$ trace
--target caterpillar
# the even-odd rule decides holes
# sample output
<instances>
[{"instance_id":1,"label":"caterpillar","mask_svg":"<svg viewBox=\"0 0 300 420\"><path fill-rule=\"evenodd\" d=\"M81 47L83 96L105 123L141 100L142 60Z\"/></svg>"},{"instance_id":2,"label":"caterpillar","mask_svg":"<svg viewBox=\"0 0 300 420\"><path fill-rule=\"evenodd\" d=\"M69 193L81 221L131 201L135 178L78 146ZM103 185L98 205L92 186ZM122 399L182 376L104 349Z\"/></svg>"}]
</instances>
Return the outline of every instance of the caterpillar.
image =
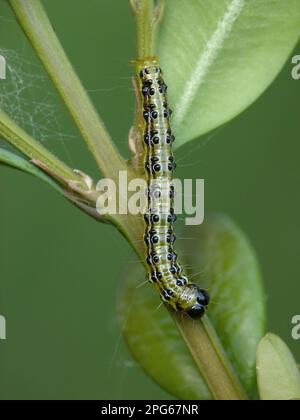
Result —
<instances>
[{"instance_id":1,"label":"caterpillar","mask_svg":"<svg viewBox=\"0 0 300 420\"><path fill-rule=\"evenodd\" d=\"M156 58L151 58L137 63L137 76L140 96L142 101L141 108L143 124L143 139L145 147L145 168L147 173L148 195L147 209L144 215L146 225L144 238L147 250L147 263L149 267L149 281L153 284L160 294L162 301L168 304L177 312L184 312L194 318L199 318L203 316L209 303L209 293L197 285L189 282L181 267L174 249L175 236L173 225L176 220L176 216L174 212L174 192L173 177L176 166L173 153L173 143L175 139L171 128L170 121L172 112L168 105L167 86L164 81L161 69Z\"/></svg>"}]
</instances>

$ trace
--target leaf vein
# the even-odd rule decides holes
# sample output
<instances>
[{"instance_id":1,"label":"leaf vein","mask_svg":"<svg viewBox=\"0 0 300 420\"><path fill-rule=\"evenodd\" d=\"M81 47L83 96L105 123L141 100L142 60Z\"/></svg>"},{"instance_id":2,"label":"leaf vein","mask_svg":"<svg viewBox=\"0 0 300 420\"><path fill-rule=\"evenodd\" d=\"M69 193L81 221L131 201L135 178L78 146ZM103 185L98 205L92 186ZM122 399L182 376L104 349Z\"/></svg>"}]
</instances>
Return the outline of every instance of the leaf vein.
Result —
<instances>
[{"instance_id":1,"label":"leaf vein","mask_svg":"<svg viewBox=\"0 0 300 420\"><path fill-rule=\"evenodd\" d=\"M234 24L240 15L245 5L245 0L232 0L225 13L219 21L216 29L207 43L206 47L200 56L196 64L195 69L191 76L188 80L183 90L183 94L176 108L176 117L175 125L179 125L184 119L196 95L199 88L203 82L223 46L225 41L231 32Z\"/></svg>"}]
</instances>

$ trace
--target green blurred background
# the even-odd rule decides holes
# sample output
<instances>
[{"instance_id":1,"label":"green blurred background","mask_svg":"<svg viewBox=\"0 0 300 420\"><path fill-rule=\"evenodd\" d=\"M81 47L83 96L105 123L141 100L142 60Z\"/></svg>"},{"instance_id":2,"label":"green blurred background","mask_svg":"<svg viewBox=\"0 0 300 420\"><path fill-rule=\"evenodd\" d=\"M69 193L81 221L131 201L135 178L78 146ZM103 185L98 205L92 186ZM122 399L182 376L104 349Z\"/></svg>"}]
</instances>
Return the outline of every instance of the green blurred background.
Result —
<instances>
[{"instance_id":1,"label":"green blurred background","mask_svg":"<svg viewBox=\"0 0 300 420\"><path fill-rule=\"evenodd\" d=\"M134 265L136 260L128 245L112 227L98 224L81 213L39 181L8 168L0 167L0 313L7 318L7 341L0 341L0 399L162 399L170 397L146 376L128 353L122 339L116 313L116 298L121 275L129 260ZM231 216L248 235L258 254L265 282L268 304L268 329L284 337L300 363L300 343L291 339L291 317L300 313L299 221L300 207L299 127L300 81L292 80L290 59L278 78L261 98L245 112L227 125L178 151L177 158L180 162L178 176L206 179L206 212L221 211ZM120 149L127 155L127 133L133 119L134 101L130 80L133 70L130 62L135 56L135 39L133 22L126 0L103 0L44 0L55 29L68 54ZM5 54L10 70L6 81L0 81L1 102L33 133L70 165L97 177L97 170L73 124L39 64L4 0L0 0L0 48ZM13 86L13 96L6 96ZM300 54L300 45L294 52Z\"/></svg>"}]
</instances>

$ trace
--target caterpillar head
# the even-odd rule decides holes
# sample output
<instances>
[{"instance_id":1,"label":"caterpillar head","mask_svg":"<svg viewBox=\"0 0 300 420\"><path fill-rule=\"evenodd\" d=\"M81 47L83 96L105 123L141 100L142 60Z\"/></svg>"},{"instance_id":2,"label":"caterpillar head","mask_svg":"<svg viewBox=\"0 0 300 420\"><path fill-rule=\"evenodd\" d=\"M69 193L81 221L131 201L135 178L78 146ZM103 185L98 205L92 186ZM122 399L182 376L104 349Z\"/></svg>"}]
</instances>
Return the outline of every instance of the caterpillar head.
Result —
<instances>
[{"instance_id":1,"label":"caterpillar head","mask_svg":"<svg viewBox=\"0 0 300 420\"><path fill-rule=\"evenodd\" d=\"M209 293L204 289L201 288L197 285L188 283L182 287L181 295L178 302L181 310L186 313L193 318L201 318L204 314L210 301Z\"/></svg>"}]
</instances>

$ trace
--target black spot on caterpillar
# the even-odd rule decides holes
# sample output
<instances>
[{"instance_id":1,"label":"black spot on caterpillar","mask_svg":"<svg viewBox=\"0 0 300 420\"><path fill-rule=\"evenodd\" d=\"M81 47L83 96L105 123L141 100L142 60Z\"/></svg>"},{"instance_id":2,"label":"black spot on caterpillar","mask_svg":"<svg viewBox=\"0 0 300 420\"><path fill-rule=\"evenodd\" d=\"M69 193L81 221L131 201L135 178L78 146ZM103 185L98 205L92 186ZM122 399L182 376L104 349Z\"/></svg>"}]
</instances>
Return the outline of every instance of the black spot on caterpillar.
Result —
<instances>
[{"instance_id":1,"label":"black spot on caterpillar","mask_svg":"<svg viewBox=\"0 0 300 420\"><path fill-rule=\"evenodd\" d=\"M192 317L199 317L203 316L210 300L207 291L194 284L190 283L184 274L173 248L176 239L173 229L173 224L176 219L174 212L174 197L173 174L176 167L173 154L172 145L175 139L170 124L171 111L168 104L167 87L162 76L162 72L154 58L138 63L138 83L141 96L144 125L143 137L145 145L145 166L148 176L148 207L145 217L146 226L144 239L147 247L147 261L149 269L149 281L154 284L160 295L162 300L172 307L175 311L185 312Z\"/></svg>"}]
</instances>

